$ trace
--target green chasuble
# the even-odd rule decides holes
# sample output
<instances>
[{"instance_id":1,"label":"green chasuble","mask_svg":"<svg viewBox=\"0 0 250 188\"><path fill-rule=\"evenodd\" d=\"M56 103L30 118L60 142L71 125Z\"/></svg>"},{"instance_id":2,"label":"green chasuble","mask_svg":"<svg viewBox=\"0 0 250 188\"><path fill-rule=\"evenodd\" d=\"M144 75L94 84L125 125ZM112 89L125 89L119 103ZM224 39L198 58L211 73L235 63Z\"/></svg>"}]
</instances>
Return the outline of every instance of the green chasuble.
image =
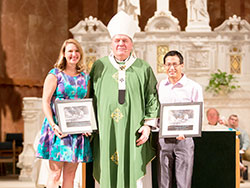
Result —
<instances>
[{"instance_id":1,"label":"green chasuble","mask_svg":"<svg viewBox=\"0 0 250 188\"><path fill-rule=\"evenodd\" d=\"M145 175L146 171L146 164L152 160L155 156L155 150L149 141L140 146L136 146L136 140L141 136L138 132L139 128L144 125L144 119L150 119L158 117L159 107L157 92L156 87L157 81L149 64L142 60L137 58L135 62L125 71L126 83L125 104L119 104L118 99L118 71L111 63L108 57L103 57L94 63L90 74L91 80L91 85L90 94L93 98L98 124L98 134L94 135L93 145L94 169L93 171L94 177L100 184L101 188L136 188L136 181Z\"/></svg>"}]
</instances>

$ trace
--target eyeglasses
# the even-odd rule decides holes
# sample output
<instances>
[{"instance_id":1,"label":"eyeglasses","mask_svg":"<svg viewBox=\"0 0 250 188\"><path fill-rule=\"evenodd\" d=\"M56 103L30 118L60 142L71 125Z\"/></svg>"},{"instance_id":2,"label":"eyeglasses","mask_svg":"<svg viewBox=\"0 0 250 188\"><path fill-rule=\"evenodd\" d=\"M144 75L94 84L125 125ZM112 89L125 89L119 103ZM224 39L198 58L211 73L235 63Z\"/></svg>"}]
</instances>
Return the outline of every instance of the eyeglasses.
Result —
<instances>
[{"instance_id":1,"label":"eyeglasses","mask_svg":"<svg viewBox=\"0 0 250 188\"><path fill-rule=\"evenodd\" d=\"M173 63L167 63L165 64L167 68L170 68L172 65L175 69L176 68L181 64Z\"/></svg>"}]
</instances>

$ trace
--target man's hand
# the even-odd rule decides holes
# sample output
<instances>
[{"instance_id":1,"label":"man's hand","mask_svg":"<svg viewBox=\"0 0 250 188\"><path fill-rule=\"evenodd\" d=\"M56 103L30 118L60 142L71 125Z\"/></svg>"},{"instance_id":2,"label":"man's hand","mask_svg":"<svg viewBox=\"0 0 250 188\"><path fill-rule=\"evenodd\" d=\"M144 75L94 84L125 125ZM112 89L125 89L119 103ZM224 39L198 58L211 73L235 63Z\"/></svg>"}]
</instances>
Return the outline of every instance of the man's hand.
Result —
<instances>
[{"instance_id":1,"label":"man's hand","mask_svg":"<svg viewBox=\"0 0 250 188\"><path fill-rule=\"evenodd\" d=\"M151 128L147 125L143 125L138 131L138 133L141 133L141 135L139 139L137 140L136 141L136 145L139 146L143 144L148 140L151 130Z\"/></svg>"},{"instance_id":2,"label":"man's hand","mask_svg":"<svg viewBox=\"0 0 250 188\"><path fill-rule=\"evenodd\" d=\"M185 138L185 136L183 135L179 135L179 136L175 138L178 140L184 140Z\"/></svg>"}]
</instances>

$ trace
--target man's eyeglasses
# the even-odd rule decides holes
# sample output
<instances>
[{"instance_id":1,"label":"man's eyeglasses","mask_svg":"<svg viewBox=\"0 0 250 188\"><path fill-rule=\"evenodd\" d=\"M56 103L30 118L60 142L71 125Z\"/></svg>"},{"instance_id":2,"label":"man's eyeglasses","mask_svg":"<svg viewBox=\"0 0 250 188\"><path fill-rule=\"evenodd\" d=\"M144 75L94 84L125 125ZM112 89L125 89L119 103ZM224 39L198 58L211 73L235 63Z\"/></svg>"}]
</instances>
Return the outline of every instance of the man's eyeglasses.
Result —
<instances>
[{"instance_id":1,"label":"man's eyeglasses","mask_svg":"<svg viewBox=\"0 0 250 188\"><path fill-rule=\"evenodd\" d=\"M167 68L170 68L172 65L175 69L176 68L181 64L175 63L167 63L165 64Z\"/></svg>"}]
</instances>

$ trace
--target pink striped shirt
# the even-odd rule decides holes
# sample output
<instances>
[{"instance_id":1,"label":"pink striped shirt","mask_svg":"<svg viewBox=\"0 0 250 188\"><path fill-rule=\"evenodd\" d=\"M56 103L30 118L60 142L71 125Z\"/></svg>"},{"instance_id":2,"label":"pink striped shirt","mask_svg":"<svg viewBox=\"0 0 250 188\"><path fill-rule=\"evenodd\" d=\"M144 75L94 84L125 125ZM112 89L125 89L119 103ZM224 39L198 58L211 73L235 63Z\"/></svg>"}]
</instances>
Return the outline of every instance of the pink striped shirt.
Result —
<instances>
[{"instance_id":1,"label":"pink striped shirt","mask_svg":"<svg viewBox=\"0 0 250 188\"><path fill-rule=\"evenodd\" d=\"M160 82L158 86L158 91L159 99L160 103L168 103L187 102L203 102L203 97L202 88L199 84L192 80L187 78L185 74L184 74L180 80L177 83L173 84L169 82L168 78L165 79Z\"/></svg>"}]
</instances>

